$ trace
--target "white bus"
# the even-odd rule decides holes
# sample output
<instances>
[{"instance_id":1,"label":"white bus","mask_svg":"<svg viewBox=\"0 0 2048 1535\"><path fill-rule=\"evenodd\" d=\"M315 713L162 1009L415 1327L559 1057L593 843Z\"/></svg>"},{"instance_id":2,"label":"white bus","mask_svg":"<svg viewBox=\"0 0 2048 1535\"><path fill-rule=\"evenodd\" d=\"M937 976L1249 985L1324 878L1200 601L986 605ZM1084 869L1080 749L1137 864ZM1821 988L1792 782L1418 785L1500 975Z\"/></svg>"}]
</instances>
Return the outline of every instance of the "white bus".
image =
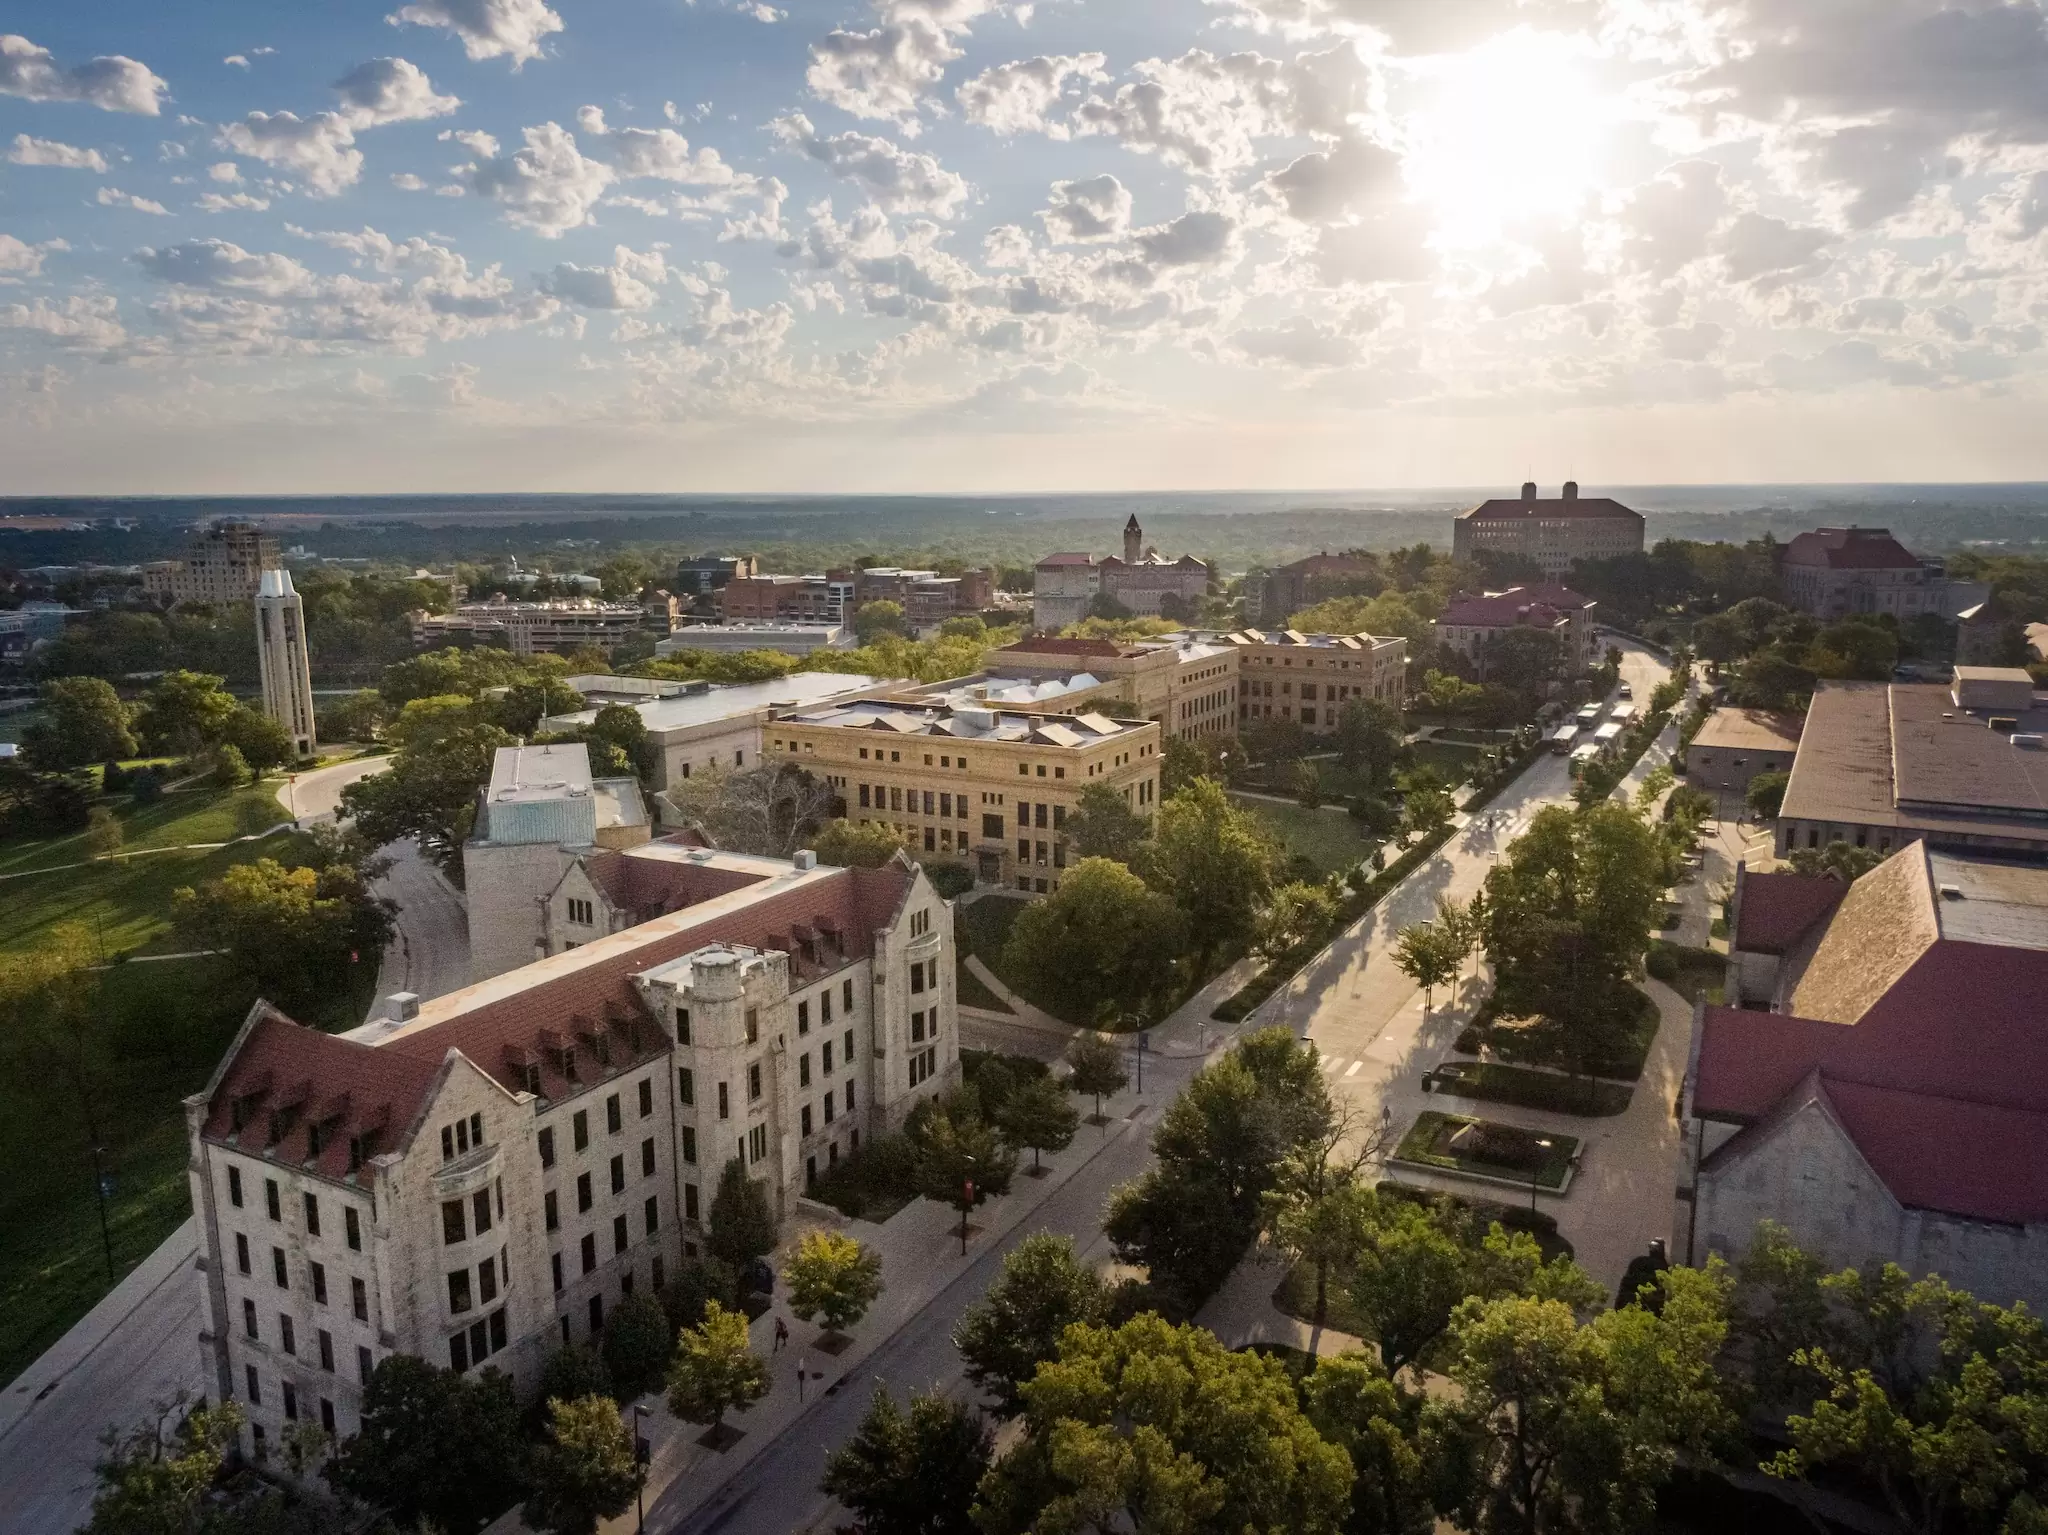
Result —
<instances>
[{"instance_id":1,"label":"white bus","mask_svg":"<svg viewBox=\"0 0 2048 1535\"><path fill-rule=\"evenodd\" d=\"M1572 779L1576 780L1600 757L1600 748L1592 743L1587 743L1572 750L1569 755L1569 771Z\"/></svg>"},{"instance_id":2,"label":"white bus","mask_svg":"<svg viewBox=\"0 0 2048 1535\"><path fill-rule=\"evenodd\" d=\"M1636 709L1632 703L1623 702L1617 704L1609 711L1608 718L1612 721L1625 724L1635 717Z\"/></svg>"},{"instance_id":3,"label":"white bus","mask_svg":"<svg viewBox=\"0 0 2048 1535\"><path fill-rule=\"evenodd\" d=\"M1610 722L1600 726L1593 734L1593 749L1602 752L1609 750L1615 746L1623 732L1623 726L1618 723Z\"/></svg>"},{"instance_id":4,"label":"white bus","mask_svg":"<svg viewBox=\"0 0 2048 1535\"><path fill-rule=\"evenodd\" d=\"M1602 706L1597 703L1590 703L1577 711L1576 720L1581 728L1591 728L1599 722L1602 714Z\"/></svg>"},{"instance_id":5,"label":"white bus","mask_svg":"<svg viewBox=\"0 0 2048 1535\"><path fill-rule=\"evenodd\" d=\"M1549 738L1549 748L1555 755L1566 755L1570 753L1577 739L1579 732L1576 723L1566 723L1557 727Z\"/></svg>"}]
</instances>

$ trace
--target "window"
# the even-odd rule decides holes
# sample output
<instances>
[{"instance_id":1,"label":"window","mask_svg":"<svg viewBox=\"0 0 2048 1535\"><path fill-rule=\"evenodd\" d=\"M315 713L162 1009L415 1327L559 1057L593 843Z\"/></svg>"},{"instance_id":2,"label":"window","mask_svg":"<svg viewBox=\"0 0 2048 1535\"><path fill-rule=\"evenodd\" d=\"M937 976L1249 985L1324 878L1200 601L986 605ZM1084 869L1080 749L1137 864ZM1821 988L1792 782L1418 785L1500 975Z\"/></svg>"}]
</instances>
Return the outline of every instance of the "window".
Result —
<instances>
[{"instance_id":1,"label":"window","mask_svg":"<svg viewBox=\"0 0 2048 1535\"><path fill-rule=\"evenodd\" d=\"M850 1079L844 1086L846 1111L851 1114L855 1107L855 1083Z\"/></svg>"},{"instance_id":2,"label":"window","mask_svg":"<svg viewBox=\"0 0 2048 1535\"><path fill-rule=\"evenodd\" d=\"M556 1192L551 1190L544 1193L544 1230L553 1232L559 1228L558 1200Z\"/></svg>"},{"instance_id":3,"label":"window","mask_svg":"<svg viewBox=\"0 0 2048 1535\"><path fill-rule=\"evenodd\" d=\"M537 1139L541 1165L544 1170L554 1167L555 1155L553 1129L550 1127L539 1130Z\"/></svg>"},{"instance_id":4,"label":"window","mask_svg":"<svg viewBox=\"0 0 2048 1535\"><path fill-rule=\"evenodd\" d=\"M854 1032L850 1027L845 1033L843 1039L844 1057L850 1068L854 1058ZM932 1013L932 1027L935 1037L937 1030L937 1012ZM936 989L936 977L934 977L934 989ZM937 961L933 961L934 969Z\"/></svg>"},{"instance_id":5,"label":"window","mask_svg":"<svg viewBox=\"0 0 2048 1535\"><path fill-rule=\"evenodd\" d=\"M614 1247L615 1254L624 1254L629 1244L629 1234L627 1216L620 1214L614 1218L613 1225Z\"/></svg>"},{"instance_id":6,"label":"window","mask_svg":"<svg viewBox=\"0 0 2048 1535\"><path fill-rule=\"evenodd\" d=\"M277 1287L283 1289L289 1288L289 1284L285 1254L282 1248L272 1247L274 1279Z\"/></svg>"},{"instance_id":7,"label":"window","mask_svg":"<svg viewBox=\"0 0 2048 1535\"><path fill-rule=\"evenodd\" d=\"M768 1151L767 1129L765 1125L755 1125L750 1131L748 1139L749 1161L757 1165L766 1160Z\"/></svg>"},{"instance_id":8,"label":"window","mask_svg":"<svg viewBox=\"0 0 2048 1535\"><path fill-rule=\"evenodd\" d=\"M729 1118L729 1105L728 1084L722 1080L718 1085L718 1115L721 1120Z\"/></svg>"},{"instance_id":9,"label":"window","mask_svg":"<svg viewBox=\"0 0 2048 1535\"><path fill-rule=\"evenodd\" d=\"M335 1367L332 1335L327 1330L323 1329L317 1331L317 1339L320 1367L331 1374Z\"/></svg>"},{"instance_id":10,"label":"window","mask_svg":"<svg viewBox=\"0 0 2048 1535\"><path fill-rule=\"evenodd\" d=\"M623 1155L615 1155L610 1160L610 1172L611 1192L615 1194L623 1191L625 1184L625 1168Z\"/></svg>"},{"instance_id":11,"label":"window","mask_svg":"<svg viewBox=\"0 0 2048 1535\"><path fill-rule=\"evenodd\" d=\"M909 1085L914 1088L936 1074L936 1048L928 1048L912 1055L909 1062Z\"/></svg>"},{"instance_id":12,"label":"window","mask_svg":"<svg viewBox=\"0 0 2048 1535\"><path fill-rule=\"evenodd\" d=\"M489 1190L477 1190L471 1197L473 1216L473 1230L476 1235L483 1235L491 1230L492 1222L491 1196Z\"/></svg>"},{"instance_id":13,"label":"window","mask_svg":"<svg viewBox=\"0 0 2048 1535\"><path fill-rule=\"evenodd\" d=\"M843 982L843 1001L845 1009L850 1015L854 1008L854 991L853 982L849 979Z\"/></svg>"},{"instance_id":14,"label":"window","mask_svg":"<svg viewBox=\"0 0 2048 1535\"><path fill-rule=\"evenodd\" d=\"M799 1056L799 1087L808 1087L811 1081L810 1060L809 1052L805 1052Z\"/></svg>"},{"instance_id":15,"label":"window","mask_svg":"<svg viewBox=\"0 0 2048 1535\"><path fill-rule=\"evenodd\" d=\"M603 1324L603 1297L594 1295L590 1298L589 1309L590 1330L594 1338L601 1332Z\"/></svg>"},{"instance_id":16,"label":"window","mask_svg":"<svg viewBox=\"0 0 2048 1535\"><path fill-rule=\"evenodd\" d=\"M744 1017L746 1043L750 1045L758 1043L759 1035L759 1017L757 1008L747 1008Z\"/></svg>"},{"instance_id":17,"label":"window","mask_svg":"<svg viewBox=\"0 0 2048 1535\"><path fill-rule=\"evenodd\" d=\"M823 1119L826 1125L833 1123L835 1116L835 1094L829 1090L824 1096L823 1103Z\"/></svg>"},{"instance_id":18,"label":"window","mask_svg":"<svg viewBox=\"0 0 2048 1535\"><path fill-rule=\"evenodd\" d=\"M699 1195L698 1186L693 1183L685 1183L684 1188L684 1210L685 1218L692 1221L699 1220Z\"/></svg>"},{"instance_id":19,"label":"window","mask_svg":"<svg viewBox=\"0 0 2048 1535\"><path fill-rule=\"evenodd\" d=\"M240 1208L244 1203L240 1170L232 1165L227 1168L227 1178L230 1203L233 1207Z\"/></svg>"},{"instance_id":20,"label":"window","mask_svg":"<svg viewBox=\"0 0 2048 1535\"><path fill-rule=\"evenodd\" d=\"M999 815L985 813L982 817L982 837L989 839L1000 839L1005 835L1003 818Z\"/></svg>"},{"instance_id":21,"label":"window","mask_svg":"<svg viewBox=\"0 0 2048 1535\"><path fill-rule=\"evenodd\" d=\"M469 1357L466 1331L458 1331L449 1339L451 1368L458 1373L466 1371L469 1364Z\"/></svg>"},{"instance_id":22,"label":"window","mask_svg":"<svg viewBox=\"0 0 2048 1535\"><path fill-rule=\"evenodd\" d=\"M327 1301L327 1292L326 1275L324 1265L318 1262L314 1262L309 1265L314 1299L317 1304L325 1305Z\"/></svg>"},{"instance_id":23,"label":"window","mask_svg":"<svg viewBox=\"0 0 2048 1535\"><path fill-rule=\"evenodd\" d=\"M697 1162L696 1141L696 1133L693 1127L682 1127L681 1132L681 1146L683 1161L693 1165Z\"/></svg>"},{"instance_id":24,"label":"window","mask_svg":"<svg viewBox=\"0 0 2048 1535\"><path fill-rule=\"evenodd\" d=\"M359 1277L351 1277L351 1301L352 1313L356 1320L367 1323L369 1319L368 1311L367 1288L365 1281Z\"/></svg>"},{"instance_id":25,"label":"window","mask_svg":"<svg viewBox=\"0 0 2048 1535\"><path fill-rule=\"evenodd\" d=\"M266 1179L266 1202L269 1218L274 1221L281 1221L281 1204L278 1183L273 1179Z\"/></svg>"},{"instance_id":26,"label":"window","mask_svg":"<svg viewBox=\"0 0 2048 1535\"><path fill-rule=\"evenodd\" d=\"M250 1274L251 1270L250 1250L246 1235L237 1232L235 1237L238 1271L244 1275Z\"/></svg>"},{"instance_id":27,"label":"window","mask_svg":"<svg viewBox=\"0 0 2048 1535\"><path fill-rule=\"evenodd\" d=\"M810 1006L808 1000L799 1000L796 1007L796 1013L799 1035L808 1034L810 1027Z\"/></svg>"},{"instance_id":28,"label":"window","mask_svg":"<svg viewBox=\"0 0 2048 1535\"><path fill-rule=\"evenodd\" d=\"M485 1258L479 1266L478 1279L479 1304L488 1304L496 1298L498 1287L496 1261L492 1258Z\"/></svg>"},{"instance_id":29,"label":"window","mask_svg":"<svg viewBox=\"0 0 2048 1535\"><path fill-rule=\"evenodd\" d=\"M359 1345L357 1349L358 1370L360 1383L367 1386L374 1371L373 1355L368 1347Z\"/></svg>"},{"instance_id":30,"label":"window","mask_svg":"<svg viewBox=\"0 0 2048 1535\"><path fill-rule=\"evenodd\" d=\"M322 1397L320 1401L320 1415L323 1429L330 1437L335 1433L336 1427L335 1415L332 1400ZM332 1368L330 1362L328 1369Z\"/></svg>"},{"instance_id":31,"label":"window","mask_svg":"<svg viewBox=\"0 0 2048 1535\"><path fill-rule=\"evenodd\" d=\"M921 994L925 989L925 975L922 963L912 964L910 979L910 990L912 994Z\"/></svg>"},{"instance_id":32,"label":"window","mask_svg":"<svg viewBox=\"0 0 2048 1535\"><path fill-rule=\"evenodd\" d=\"M559 1293L563 1287L563 1274L561 1257L560 1253L553 1253L551 1257L552 1286L555 1292Z\"/></svg>"},{"instance_id":33,"label":"window","mask_svg":"<svg viewBox=\"0 0 2048 1535\"><path fill-rule=\"evenodd\" d=\"M593 1202L593 1195L591 1175L586 1171L577 1177L577 1206L579 1214L591 1210Z\"/></svg>"},{"instance_id":34,"label":"window","mask_svg":"<svg viewBox=\"0 0 2048 1535\"><path fill-rule=\"evenodd\" d=\"M748 1097L750 1102L758 1102L762 1095L762 1076L760 1063L756 1062L748 1065Z\"/></svg>"},{"instance_id":35,"label":"window","mask_svg":"<svg viewBox=\"0 0 2048 1535\"><path fill-rule=\"evenodd\" d=\"M622 1127L621 1097L617 1093L607 1096L606 1105L607 1133L618 1134Z\"/></svg>"},{"instance_id":36,"label":"window","mask_svg":"<svg viewBox=\"0 0 2048 1535\"><path fill-rule=\"evenodd\" d=\"M833 1044L828 1040L822 1047L821 1054L821 1068L824 1074L828 1076L833 1072Z\"/></svg>"},{"instance_id":37,"label":"window","mask_svg":"<svg viewBox=\"0 0 2048 1535\"><path fill-rule=\"evenodd\" d=\"M910 1038L912 1043L922 1043L925 1037L925 1014L922 1010L911 1014L910 1027Z\"/></svg>"},{"instance_id":38,"label":"window","mask_svg":"<svg viewBox=\"0 0 2048 1535\"><path fill-rule=\"evenodd\" d=\"M346 1244L351 1250L361 1251L361 1230L358 1210L353 1205L344 1207L344 1228Z\"/></svg>"},{"instance_id":39,"label":"window","mask_svg":"<svg viewBox=\"0 0 2048 1535\"><path fill-rule=\"evenodd\" d=\"M586 1234L581 1238L580 1251L582 1272L587 1274L593 1271L597 1264L597 1259L594 1234Z\"/></svg>"},{"instance_id":40,"label":"window","mask_svg":"<svg viewBox=\"0 0 2048 1535\"><path fill-rule=\"evenodd\" d=\"M243 1301L243 1312L245 1335L252 1340L259 1339L260 1335L257 1308L254 1300L245 1297Z\"/></svg>"},{"instance_id":41,"label":"window","mask_svg":"<svg viewBox=\"0 0 2048 1535\"><path fill-rule=\"evenodd\" d=\"M658 1198L650 1195L644 1202L643 1210L645 1231L648 1236L654 1236L659 1229Z\"/></svg>"},{"instance_id":42,"label":"window","mask_svg":"<svg viewBox=\"0 0 2048 1535\"><path fill-rule=\"evenodd\" d=\"M569 920L572 924L584 926L592 925L594 918L593 903L585 899L570 897L567 903Z\"/></svg>"},{"instance_id":43,"label":"window","mask_svg":"<svg viewBox=\"0 0 2048 1535\"><path fill-rule=\"evenodd\" d=\"M588 1116L587 1111L577 1111L573 1118L572 1125L574 1150L580 1152L588 1146L589 1138Z\"/></svg>"},{"instance_id":44,"label":"window","mask_svg":"<svg viewBox=\"0 0 2048 1535\"><path fill-rule=\"evenodd\" d=\"M809 1137L813 1132L813 1118L812 1109L809 1104L804 1104L800 1111L800 1132L802 1136Z\"/></svg>"},{"instance_id":45,"label":"window","mask_svg":"<svg viewBox=\"0 0 2048 1535\"><path fill-rule=\"evenodd\" d=\"M448 1308L451 1314L459 1314L471 1310L472 1300L470 1274L467 1268L448 1272L446 1277L448 1292Z\"/></svg>"},{"instance_id":46,"label":"window","mask_svg":"<svg viewBox=\"0 0 2048 1535\"><path fill-rule=\"evenodd\" d=\"M639 1116L644 1119L652 1115L654 1110L653 1093L651 1078L643 1078L637 1085Z\"/></svg>"},{"instance_id":47,"label":"window","mask_svg":"<svg viewBox=\"0 0 2048 1535\"><path fill-rule=\"evenodd\" d=\"M643 1178L654 1176L656 1168L655 1142L651 1136L643 1140L641 1148L641 1165Z\"/></svg>"},{"instance_id":48,"label":"window","mask_svg":"<svg viewBox=\"0 0 2048 1535\"><path fill-rule=\"evenodd\" d=\"M296 1386L288 1380L281 1383L284 1417L290 1421L298 1421L298 1407Z\"/></svg>"},{"instance_id":49,"label":"window","mask_svg":"<svg viewBox=\"0 0 2048 1535\"><path fill-rule=\"evenodd\" d=\"M294 1324L293 1318L289 1314L279 1313L280 1333L280 1345L283 1352L288 1355L296 1355Z\"/></svg>"},{"instance_id":50,"label":"window","mask_svg":"<svg viewBox=\"0 0 2048 1535\"><path fill-rule=\"evenodd\" d=\"M690 1068L678 1068L678 1090L680 1102L686 1105L694 1104L694 1082L693 1073Z\"/></svg>"},{"instance_id":51,"label":"window","mask_svg":"<svg viewBox=\"0 0 2048 1535\"><path fill-rule=\"evenodd\" d=\"M245 1367L246 1396L251 1405L261 1405L261 1393L258 1374L253 1364Z\"/></svg>"},{"instance_id":52,"label":"window","mask_svg":"<svg viewBox=\"0 0 2048 1535\"><path fill-rule=\"evenodd\" d=\"M819 994L821 1024L829 1026L833 1020L831 992L827 989Z\"/></svg>"}]
</instances>

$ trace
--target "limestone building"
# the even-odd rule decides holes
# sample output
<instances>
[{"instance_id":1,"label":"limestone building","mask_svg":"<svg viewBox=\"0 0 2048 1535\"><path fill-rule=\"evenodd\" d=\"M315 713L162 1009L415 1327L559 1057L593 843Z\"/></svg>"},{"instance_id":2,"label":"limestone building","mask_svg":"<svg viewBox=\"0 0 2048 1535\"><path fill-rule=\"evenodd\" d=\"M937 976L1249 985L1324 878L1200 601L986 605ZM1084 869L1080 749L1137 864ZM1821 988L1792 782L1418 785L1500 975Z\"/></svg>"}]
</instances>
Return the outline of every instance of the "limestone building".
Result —
<instances>
[{"instance_id":1,"label":"limestone building","mask_svg":"<svg viewBox=\"0 0 2048 1535\"><path fill-rule=\"evenodd\" d=\"M147 564L143 573L144 594L174 604L240 603L255 598L262 574L283 568L278 542L252 522L221 520L189 543L181 558Z\"/></svg>"},{"instance_id":2,"label":"limestone building","mask_svg":"<svg viewBox=\"0 0 2048 1535\"><path fill-rule=\"evenodd\" d=\"M1189 555L1171 561L1144 544L1142 527L1133 513L1122 531L1122 557L1110 556L1098 562L1086 552L1060 552L1045 557L1034 567L1033 624L1041 632L1054 633L1085 618L1097 596L1117 602L1136 616L1161 616L1171 606L1181 618L1190 618L1207 593L1210 576L1209 566Z\"/></svg>"},{"instance_id":3,"label":"limestone building","mask_svg":"<svg viewBox=\"0 0 2048 1535\"><path fill-rule=\"evenodd\" d=\"M1380 701L1398 712L1404 705L1407 640L1397 637L1313 634L1249 629L1221 637L1239 656L1239 728L1270 720L1294 721L1314 736L1333 733L1346 703L1358 698Z\"/></svg>"},{"instance_id":4,"label":"limestone building","mask_svg":"<svg viewBox=\"0 0 2048 1535\"><path fill-rule=\"evenodd\" d=\"M1058 637L1038 633L990 653L986 660L992 677L1050 680L1086 675L1100 680L1114 705L1104 712L1149 718L1160 725L1164 737L1194 739L1226 738L1236 734L1239 667L1238 649L1215 636L1190 634L1135 641Z\"/></svg>"},{"instance_id":5,"label":"limestone building","mask_svg":"<svg viewBox=\"0 0 2048 1535\"><path fill-rule=\"evenodd\" d=\"M1456 593L1432 624L1436 644L1466 658L1482 681L1485 675L1487 646L1494 638L1518 628L1551 633L1558 638L1565 667L1574 675L1591 667L1597 658L1599 639L1595 617L1596 601L1558 583L1542 583L1477 595Z\"/></svg>"},{"instance_id":6,"label":"limestone building","mask_svg":"<svg viewBox=\"0 0 2048 1535\"><path fill-rule=\"evenodd\" d=\"M1582 497L1576 481L1565 483L1558 498L1540 498L1535 482L1524 483L1519 499L1492 498L1458 515L1453 524L1453 558L1468 562L1487 552L1517 555L1534 561L1548 578L1568 575L1574 562L1643 553L1646 519L1639 513L1608 497Z\"/></svg>"},{"instance_id":7,"label":"limestone building","mask_svg":"<svg viewBox=\"0 0 2048 1535\"><path fill-rule=\"evenodd\" d=\"M1825 621L1860 615L1890 615L1902 621L1924 614L1952 617L1986 600L1990 588L1980 583L1950 581L1940 561L1917 558L1884 528L1849 527L1815 529L1795 536L1781 551L1779 569L1781 591L1786 603Z\"/></svg>"},{"instance_id":8,"label":"limestone building","mask_svg":"<svg viewBox=\"0 0 2048 1535\"><path fill-rule=\"evenodd\" d=\"M289 572L279 568L262 571L254 598L255 627L258 647L261 694L265 712L286 730L299 757L310 756L316 744L313 705L302 601L294 589Z\"/></svg>"},{"instance_id":9,"label":"limestone building","mask_svg":"<svg viewBox=\"0 0 2048 1535\"><path fill-rule=\"evenodd\" d=\"M1801 715L1721 706L1709 715L1684 753L1687 784L1722 796L1724 811L1731 800L1736 807L1742 803L1754 778L1769 773L1789 773L1796 755L1803 723Z\"/></svg>"},{"instance_id":10,"label":"limestone building","mask_svg":"<svg viewBox=\"0 0 2048 1535\"><path fill-rule=\"evenodd\" d=\"M959 1080L951 908L906 859L875 869L781 866L771 875L422 1005L397 997L395 1015L336 1037L300 1025L259 1001L205 1089L186 1101L207 1392L247 1410L244 1448L263 1458L295 1421L347 1435L358 1427L364 1385L380 1360L404 1352L462 1372L497 1366L530 1399L548 1353L566 1342L592 1342L622 1296L655 1291L696 1246L721 1169L735 1158L784 1206L818 1173Z\"/></svg>"}]
</instances>

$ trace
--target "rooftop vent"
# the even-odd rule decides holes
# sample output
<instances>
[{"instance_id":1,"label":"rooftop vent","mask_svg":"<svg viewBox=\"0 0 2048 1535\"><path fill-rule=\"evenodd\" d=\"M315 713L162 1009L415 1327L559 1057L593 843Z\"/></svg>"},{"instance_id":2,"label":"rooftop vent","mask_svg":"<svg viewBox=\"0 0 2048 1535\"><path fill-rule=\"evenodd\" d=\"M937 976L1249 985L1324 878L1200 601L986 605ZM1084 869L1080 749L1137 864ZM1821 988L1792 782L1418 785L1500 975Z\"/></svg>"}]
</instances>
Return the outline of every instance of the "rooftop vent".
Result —
<instances>
[{"instance_id":1,"label":"rooftop vent","mask_svg":"<svg viewBox=\"0 0 2048 1535\"><path fill-rule=\"evenodd\" d=\"M710 849L697 848L689 850L686 856L689 862L705 864L710 862L713 855Z\"/></svg>"},{"instance_id":2,"label":"rooftop vent","mask_svg":"<svg viewBox=\"0 0 2048 1535\"><path fill-rule=\"evenodd\" d=\"M401 991L390 995L386 1000L388 1014L394 1021L403 1022L411 1020L418 1015L420 1000L418 995L409 991Z\"/></svg>"},{"instance_id":3,"label":"rooftop vent","mask_svg":"<svg viewBox=\"0 0 2048 1535\"><path fill-rule=\"evenodd\" d=\"M1578 498L1579 490L1578 481L1566 481L1563 487L1563 499L1567 501L1574 501Z\"/></svg>"},{"instance_id":4,"label":"rooftop vent","mask_svg":"<svg viewBox=\"0 0 2048 1535\"><path fill-rule=\"evenodd\" d=\"M814 870L817 866L817 856L814 850L804 849L796 852L793 860L795 868L799 871Z\"/></svg>"},{"instance_id":5,"label":"rooftop vent","mask_svg":"<svg viewBox=\"0 0 2048 1535\"><path fill-rule=\"evenodd\" d=\"M1959 901L1965 897L1961 887L1953 884L1941 884L1938 891L1944 900Z\"/></svg>"}]
</instances>

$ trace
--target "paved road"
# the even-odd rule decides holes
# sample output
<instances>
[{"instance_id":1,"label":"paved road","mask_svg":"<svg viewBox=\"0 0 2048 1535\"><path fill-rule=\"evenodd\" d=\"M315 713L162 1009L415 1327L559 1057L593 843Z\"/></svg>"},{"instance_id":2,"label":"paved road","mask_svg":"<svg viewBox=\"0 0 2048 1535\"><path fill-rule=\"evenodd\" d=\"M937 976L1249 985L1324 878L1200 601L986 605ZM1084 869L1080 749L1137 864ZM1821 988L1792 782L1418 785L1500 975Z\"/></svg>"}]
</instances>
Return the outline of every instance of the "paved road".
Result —
<instances>
[{"instance_id":1,"label":"paved road","mask_svg":"<svg viewBox=\"0 0 2048 1535\"><path fill-rule=\"evenodd\" d=\"M276 797L303 825L332 819L337 810L342 789L361 779L386 770L390 764L389 756L353 759L293 775L276 789Z\"/></svg>"},{"instance_id":2,"label":"paved road","mask_svg":"<svg viewBox=\"0 0 2048 1535\"><path fill-rule=\"evenodd\" d=\"M399 904L398 925L381 962L376 996L372 999L367 1017L386 1016L384 999L396 991L412 991L425 1001L468 985L471 979L466 910L459 895L419 852L416 842L391 843L380 852L392 861L388 872L371 886L376 893Z\"/></svg>"}]
</instances>

